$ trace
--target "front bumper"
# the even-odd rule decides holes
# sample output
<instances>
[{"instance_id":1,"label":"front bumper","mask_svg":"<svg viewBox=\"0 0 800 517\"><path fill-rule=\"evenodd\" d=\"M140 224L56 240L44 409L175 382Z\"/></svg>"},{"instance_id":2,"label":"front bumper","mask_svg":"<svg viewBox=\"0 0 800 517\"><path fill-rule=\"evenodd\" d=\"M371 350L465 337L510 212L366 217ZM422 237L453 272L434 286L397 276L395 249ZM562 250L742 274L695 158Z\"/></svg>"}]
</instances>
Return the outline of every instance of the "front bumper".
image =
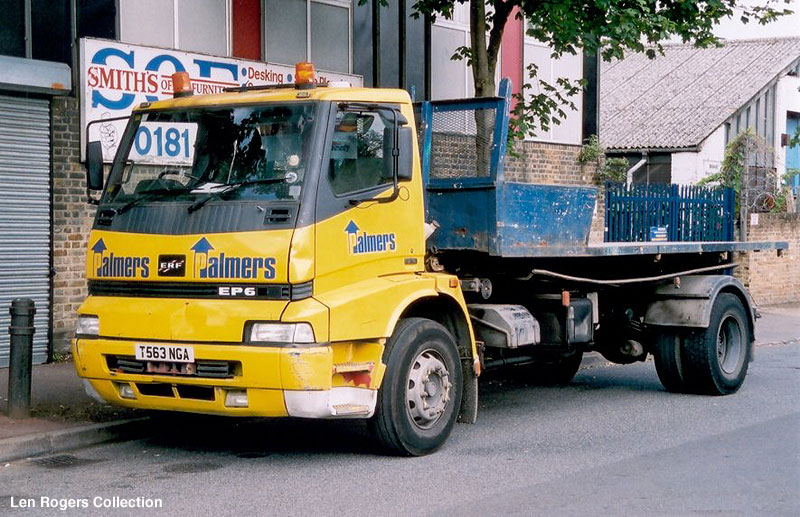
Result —
<instances>
[{"instance_id":1,"label":"front bumper","mask_svg":"<svg viewBox=\"0 0 800 517\"><path fill-rule=\"evenodd\" d=\"M78 339L73 342L73 352L77 374L88 382L87 392L94 392L109 403L126 407L238 416L329 418L369 418L374 412L377 396L376 385L368 387L333 385L334 355L331 345L323 345L298 348L253 346L240 344L192 344L196 360L226 361L233 366L227 378L211 378L198 375L179 375L144 373L127 373L113 366L116 357L133 358L135 344L145 342L101 339Z\"/></svg>"}]
</instances>

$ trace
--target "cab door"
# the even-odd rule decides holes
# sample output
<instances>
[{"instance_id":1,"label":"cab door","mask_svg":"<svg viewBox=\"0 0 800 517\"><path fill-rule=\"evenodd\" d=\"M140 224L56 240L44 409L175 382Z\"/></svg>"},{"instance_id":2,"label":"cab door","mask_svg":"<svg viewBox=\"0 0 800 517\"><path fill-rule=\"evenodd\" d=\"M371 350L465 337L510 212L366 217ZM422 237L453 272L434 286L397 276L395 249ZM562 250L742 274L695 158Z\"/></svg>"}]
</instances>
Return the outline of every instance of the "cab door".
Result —
<instances>
[{"instance_id":1,"label":"cab door","mask_svg":"<svg viewBox=\"0 0 800 517\"><path fill-rule=\"evenodd\" d=\"M423 210L420 178L398 182L398 189L395 194L392 151L394 144L395 122L391 105L376 105L353 109L338 105L332 110L316 201L315 297L331 306L331 341L336 340L336 333L341 338L351 339L377 317L376 310L385 316L386 307L380 307L380 295L370 296L370 292L383 290L389 281L386 275L423 270L424 255ZM334 305L348 305L347 318L338 317ZM354 303L364 305L354 310ZM407 113L408 120L412 120L412 113ZM415 147L414 158L418 159Z\"/></svg>"}]
</instances>

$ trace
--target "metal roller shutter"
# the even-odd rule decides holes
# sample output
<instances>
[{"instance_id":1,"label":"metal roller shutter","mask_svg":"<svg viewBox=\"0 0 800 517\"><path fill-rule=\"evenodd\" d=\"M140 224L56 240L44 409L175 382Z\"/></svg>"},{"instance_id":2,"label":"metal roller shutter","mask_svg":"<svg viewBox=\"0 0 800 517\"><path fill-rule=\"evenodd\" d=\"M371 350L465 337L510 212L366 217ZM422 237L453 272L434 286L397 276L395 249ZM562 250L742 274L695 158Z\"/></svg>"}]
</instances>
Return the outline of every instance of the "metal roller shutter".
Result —
<instances>
[{"instance_id":1,"label":"metal roller shutter","mask_svg":"<svg viewBox=\"0 0 800 517\"><path fill-rule=\"evenodd\" d=\"M47 361L48 344L50 283L49 275L50 263L50 110L48 101L0 96L0 366L8 366L9 344L8 327L10 323L9 309L11 300L18 297L32 298L36 305L34 345L34 364Z\"/></svg>"}]
</instances>

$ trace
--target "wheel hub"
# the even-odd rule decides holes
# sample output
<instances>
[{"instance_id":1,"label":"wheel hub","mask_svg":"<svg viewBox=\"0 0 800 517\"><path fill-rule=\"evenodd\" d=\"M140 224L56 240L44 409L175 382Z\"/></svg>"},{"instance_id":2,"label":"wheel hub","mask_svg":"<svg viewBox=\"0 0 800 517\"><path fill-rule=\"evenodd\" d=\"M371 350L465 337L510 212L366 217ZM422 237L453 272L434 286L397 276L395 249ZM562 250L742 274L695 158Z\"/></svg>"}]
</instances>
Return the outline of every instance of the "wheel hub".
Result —
<instances>
[{"instance_id":1,"label":"wheel hub","mask_svg":"<svg viewBox=\"0 0 800 517\"><path fill-rule=\"evenodd\" d=\"M406 398L408 410L415 424L419 427L425 429L432 427L443 414L450 400L450 375L444 363L439 354L432 350L426 350L418 355L413 364L408 377Z\"/></svg>"}]
</instances>

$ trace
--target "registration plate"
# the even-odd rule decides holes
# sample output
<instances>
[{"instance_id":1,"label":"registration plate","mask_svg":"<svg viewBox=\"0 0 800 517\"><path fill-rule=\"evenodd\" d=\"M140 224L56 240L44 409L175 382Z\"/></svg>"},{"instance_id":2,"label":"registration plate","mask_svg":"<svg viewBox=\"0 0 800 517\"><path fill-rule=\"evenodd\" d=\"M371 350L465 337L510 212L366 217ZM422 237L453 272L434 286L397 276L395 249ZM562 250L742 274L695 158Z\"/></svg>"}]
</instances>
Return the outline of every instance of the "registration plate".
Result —
<instances>
[{"instance_id":1,"label":"registration plate","mask_svg":"<svg viewBox=\"0 0 800 517\"><path fill-rule=\"evenodd\" d=\"M192 347L186 346L163 345L141 344L135 345L135 356L136 360L149 361L176 362L177 363L194 363L194 352Z\"/></svg>"}]
</instances>

